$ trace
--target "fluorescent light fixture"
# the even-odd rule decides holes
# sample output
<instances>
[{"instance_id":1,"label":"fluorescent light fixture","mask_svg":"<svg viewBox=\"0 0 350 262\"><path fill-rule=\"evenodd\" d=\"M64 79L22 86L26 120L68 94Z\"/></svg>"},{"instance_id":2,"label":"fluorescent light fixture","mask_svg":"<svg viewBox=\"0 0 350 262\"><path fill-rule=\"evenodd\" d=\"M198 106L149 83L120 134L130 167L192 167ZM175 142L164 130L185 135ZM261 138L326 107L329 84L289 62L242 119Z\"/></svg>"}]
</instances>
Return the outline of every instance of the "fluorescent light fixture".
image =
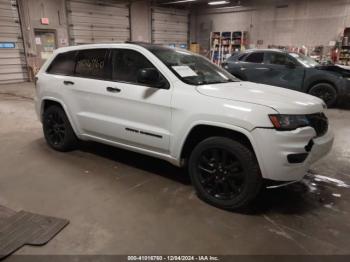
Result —
<instances>
[{"instance_id":1,"label":"fluorescent light fixture","mask_svg":"<svg viewBox=\"0 0 350 262\"><path fill-rule=\"evenodd\" d=\"M238 6L234 6L222 7L218 7L214 9L233 9L238 8L243 6L241 5L236 5Z\"/></svg>"},{"instance_id":2,"label":"fluorescent light fixture","mask_svg":"<svg viewBox=\"0 0 350 262\"><path fill-rule=\"evenodd\" d=\"M229 1L212 1L207 3L209 4L207 5L219 5L228 4L231 2Z\"/></svg>"},{"instance_id":3,"label":"fluorescent light fixture","mask_svg":"<svg viewBox=\"0 0 350 262\"><path fill-rule=\"evenodd\" d=\"M243 7L241 4L241 1L236 1L236 4L231 5L223 7L216 7L214 8L218 10L221 9L233 9ZM230 3L230 1L225 1L226 2ZM224 1L220 1L220 2L224 2Z\"/></svg>"},{"instance_id":4,"label":"fluorescent light fixture","mask_svg":"<svg viewBox=\"0 0 350 262\"><path fill-rule=\"evenodd\" d=\"M179 1L174 1L163 3L161 3L165 5L168 4L176 4L181 3L194 2L198 0L177 0Z\"/></svg>"}]
</instances>

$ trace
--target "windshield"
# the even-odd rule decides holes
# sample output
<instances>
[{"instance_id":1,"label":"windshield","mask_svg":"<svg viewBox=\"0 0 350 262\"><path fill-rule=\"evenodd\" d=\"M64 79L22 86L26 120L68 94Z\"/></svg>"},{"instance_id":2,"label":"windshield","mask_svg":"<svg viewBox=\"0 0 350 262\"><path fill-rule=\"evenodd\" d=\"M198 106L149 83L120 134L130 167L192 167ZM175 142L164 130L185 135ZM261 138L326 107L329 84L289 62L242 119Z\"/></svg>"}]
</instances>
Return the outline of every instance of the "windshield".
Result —
<instances>
[{"instance_id":1,"label":"windshield","mask_svg":"<svg viewBox=\"0 0 350 262\"><path fill-rule=\"evenodd\" d=\"M213 64L205 58L201 56L193 54L187 51L167 48L153 48L149 50L160 59L177 77L187 84L196 85L212 84L217 83L223 83L240 81L234 77L224 70Z\"/></svg>"},{"instance_id":2,"label":"windshield","mask_svg":"<svg viewBox=\"0 0 350 262\"><path fill-rule=\"evenodd\" d=\"M307 67L314 67L320 64L318 63L313 59L312 58L299 53L290 53L290 55L297 59L298 63L299 62L303 65Z\"/></svg>"}]
</instances>

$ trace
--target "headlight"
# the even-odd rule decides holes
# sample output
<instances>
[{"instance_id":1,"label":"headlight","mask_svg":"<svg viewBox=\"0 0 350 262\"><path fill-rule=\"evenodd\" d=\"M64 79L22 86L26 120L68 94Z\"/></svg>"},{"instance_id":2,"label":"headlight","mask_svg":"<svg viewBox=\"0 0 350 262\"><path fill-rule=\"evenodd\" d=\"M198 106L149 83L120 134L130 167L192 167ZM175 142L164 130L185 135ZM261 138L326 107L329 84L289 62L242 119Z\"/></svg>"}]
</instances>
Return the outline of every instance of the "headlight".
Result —
<instances>
[{"instance_id":1,"label":"headlight","mask_svg":"<svg viewBox=\"0 0 350 262\"><path fill-rule=\"evenodd\" d=\"M293 130L301 127L310 126L310 123L308 119L305 115L286 115L277 114L273 115L269 115L269 117L272 123L277 130Z\"/></svg>"}]
</instances>

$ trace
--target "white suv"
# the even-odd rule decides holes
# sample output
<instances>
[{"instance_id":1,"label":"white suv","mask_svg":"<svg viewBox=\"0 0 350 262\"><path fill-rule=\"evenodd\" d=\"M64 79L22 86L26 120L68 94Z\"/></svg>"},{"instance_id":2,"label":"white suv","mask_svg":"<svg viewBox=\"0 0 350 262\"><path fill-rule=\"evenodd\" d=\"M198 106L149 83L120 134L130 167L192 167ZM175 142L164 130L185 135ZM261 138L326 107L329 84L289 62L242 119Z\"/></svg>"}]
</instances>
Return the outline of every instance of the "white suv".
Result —
<instances>
[{"instance_id":1,"label":"white suv","mask_svg":"<svg viewBox=\"0 0 350 262\"><path fill-rule=\"evenodd\" d=\"M187 166L193 184L199 196L206 201L221 208L232 209L246 205L254 199L266 181L275 186L301 180L311 164L330 151L333 141L333 136L328 127L324 103L318 98L298 92L270 86L240 81L206 59L187 51L140 43L126 43L124 44L105 44L77 46L58 49L39 71L36 83L37 90L36 109L43 126L43 131L48 144L54 149L60 151L67 151L74 148L79 140L92 140L156 157L168 161L177 166Z\"/></svg>"}]
</instances>

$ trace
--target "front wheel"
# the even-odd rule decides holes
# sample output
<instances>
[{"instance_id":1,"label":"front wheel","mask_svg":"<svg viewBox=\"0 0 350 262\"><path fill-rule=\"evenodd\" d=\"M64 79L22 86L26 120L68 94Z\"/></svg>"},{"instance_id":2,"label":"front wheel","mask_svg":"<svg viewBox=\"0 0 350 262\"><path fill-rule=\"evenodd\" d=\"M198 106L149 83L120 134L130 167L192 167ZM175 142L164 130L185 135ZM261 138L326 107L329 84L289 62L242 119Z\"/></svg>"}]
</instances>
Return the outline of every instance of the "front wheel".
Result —
<instances>
[{"instance_id":1,"label":"front wheel","mask_svg":"<svg viewBox=\"0 0 350 262\"><path fill-rule=\"evenodd\" d=\"M189 161L189 171L191 179L199 197L210 204L220 208L232 210L246 206L251 203L259 193L262 185L262 179L257 161L254 154L251 149L244 145L231 139L223 137L213 137L205 140L197 145L191 154Z\"/></svg>"},{"instance_id":2,"label":"front wheel","mask_svg":"<svg viewBox=\"0 0 350 262\"><path fill-rule=\"evenodd\" d=\"M310 94L317 97L321 99L326 103L327 107L331 107L336 105L337 99L337 92L335 88L331 85L327 83L320 83L315 85L309 90L309 94Z\"/></svg>"}]
</instances>

